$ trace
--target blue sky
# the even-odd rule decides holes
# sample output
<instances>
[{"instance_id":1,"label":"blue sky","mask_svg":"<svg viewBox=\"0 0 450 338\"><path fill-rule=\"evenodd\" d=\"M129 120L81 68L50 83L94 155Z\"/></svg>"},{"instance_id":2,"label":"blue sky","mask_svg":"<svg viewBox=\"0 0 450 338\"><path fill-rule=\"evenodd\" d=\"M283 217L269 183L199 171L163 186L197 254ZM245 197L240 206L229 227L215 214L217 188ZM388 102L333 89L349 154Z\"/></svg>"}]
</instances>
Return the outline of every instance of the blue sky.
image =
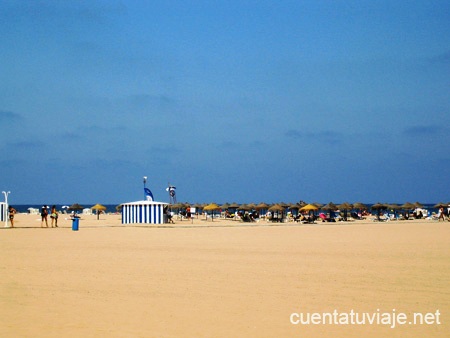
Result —
<instances>
[{"instance_id":1,"label":"blue sky","mask_svg":"<svg viewBox=\"0 0 450 338\"><path fill-rule=\"evenodd\" d=\"M323 202L434 202L450 200L448 185L450 168L450 2L444 1L1 1L0 6L0 190L11 190L11 204L90 203L113 204L143 199L143 176L148 176L148 185L157 200L168 201L167 182L177 185L178 200L193 202Z\"/></svg>"}]
</instances>

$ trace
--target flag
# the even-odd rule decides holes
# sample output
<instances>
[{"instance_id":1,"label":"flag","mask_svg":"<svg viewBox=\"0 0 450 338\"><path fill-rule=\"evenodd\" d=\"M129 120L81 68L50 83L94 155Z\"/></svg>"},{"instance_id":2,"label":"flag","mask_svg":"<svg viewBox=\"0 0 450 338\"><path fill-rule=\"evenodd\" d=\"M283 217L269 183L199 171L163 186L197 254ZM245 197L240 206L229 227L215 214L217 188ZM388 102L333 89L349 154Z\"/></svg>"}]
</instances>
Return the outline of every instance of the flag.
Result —
<instances>
[{"instance_id":1,"label":"flag","mask_svg":"<svg viewBox=\"0 0 450 338\"><path fill-rule=\"evenodd\" d=\"M170 196L174 197L175 195L175 191L176 187L174 186L168 186L170 187L166 188L166 191L168 191L170 195Z\"/></svg>"},{"instance_id":2,"label":"flag","mask_svg":"<svg viewBox=\"0 0 450 338\"><path fill-rule=\"evenodd\" d=\"M150 201L154 201L154 198L152 192L151 193L150 189L146 188L144 188L145 195L147 200Z\"/></svg>"}]
</instances>

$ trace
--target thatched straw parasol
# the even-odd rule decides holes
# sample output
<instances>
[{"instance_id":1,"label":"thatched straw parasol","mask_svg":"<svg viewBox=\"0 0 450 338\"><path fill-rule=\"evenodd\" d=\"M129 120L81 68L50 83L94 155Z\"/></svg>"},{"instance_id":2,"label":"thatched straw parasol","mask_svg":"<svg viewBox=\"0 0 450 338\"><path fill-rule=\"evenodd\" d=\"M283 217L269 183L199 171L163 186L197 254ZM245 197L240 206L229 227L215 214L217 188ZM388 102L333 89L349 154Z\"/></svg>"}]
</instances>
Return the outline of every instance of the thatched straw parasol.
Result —
<instances>
[{"instance_id":1,"label":"thatched straw parasol","mask_svg":"<svg viewBox=\"0 0 450 338\"><path fill-rule=\"evenodd\" d=\"M284 215L284 209L285 209L282 205L278 204L273 204L268 210L272 212L272 213L276 212L278 214L277 218L274 218L272 214L272 220L276 220L281 221L283 219ZM281 213L281 217L279 217L279 213Z\"/></svg>"},{"instance_id":2,"label":"thatched straw parasol","mask_svg":"<svg viewBox=\"0 0 450 338\"><path fill-rule=\"evenodd\" d=\"M221 205L220 208L225 210L229 208L230 206L230 204L229 203L225 203Z\"/></svg>"},{"instance_id":3,"label":"thatched straw parasol","mask_svg":"<svg viewBox=\"0 0 450 338\"><path fill-rule=\"evenodd\" d=\"M246 204L241 204L237 209L241 210L248 211L252 209L251 206L250 206Z\"/></svg>"},{"instance_id":4,"label":"thatched straw parasol","mask_svg":"<svg viewBox=\"0 0 450 338\"><path fill-rule=\"evenodd\" d=\"M84 207L77 203L73 204L68 208L68 210L75 211L79 211L84 209Z\"/></svg>"},{"instance_id":5,"label":"thatched straw parasol","mask_svg":"<svg viewBox=\"0 0 450 338\"><path fill-rule=\"evenodd\" d=\"M255 209L259 210L263 209L267 209L271 206L263 202L262 202L260 203L257 205L256 205Z\"/></svg>"},{"instance_id":6,"label":"thatched straw parasol","mask_svg":"<svg viewBox=\"0 0 450 338\"><path fill-rule=\"evenodd\" d=\"M334 213L332 213L338 209L338 206L333 203L334 202L329 202L329 203L322 207L321 209L324 210L328 210L331 218L334 218Z\"/></svg>"},{"instance_id":7,"label":"thatched straw parasol","mask_svg":"<svg viewBox=\"0 0 450 338\"><path fill-rule=\"evenodd\" d=\"M107 209L106 206L99 204L97 204L93 206L89 209L94 210L96 210L97 216L97 220L99 220L99 216L101 212L106 210Z\"/></svg>"},{"instance_id":8,"label":"thatched straw parasol","mask_svg":"<svg viewBox=\"0 0 450 338\"><path fill-rule=\"evenodd\" d=\"M214 211L220 209L220 206L215 203L211 203L207 205L202 209L206 211L211 211L212 213L211 218L213 222L214 215Z\"/></svg>"},{"instance_id":9,"label":"thatched straw parasol","mask_svg":"<svg viewBox=\"0 0 450 338\"><path fill-rule=\"evenodd\" d=\"M267 210L271 211L275 211L279 212L280 211L284 211L284 207L282 205L278 204L275 204L273 205Z\"/></svg>"},{"instance_id":10,"label":"thatched straw parasol","mask_svg":"<svg viewBox=\"0 0 450 338\"><path fill-rule=\"evenodd\" d=\"M345 202L339 205L338 206L339 209L344 211L344 218L343 216L344 221L347 221L348 211L349 210L353 209L353 205L347 202Z\"/></svg>"},{"instance_id":11,"label":"thatched straw parasol","mask_svg":"<svg viewBox=\"0 0 450 338\"><path fill-rule=\"evenodd\" d=\"M304 206L299 209L301 211L312 211L320 209L315 205L313 204L308 204Z\"/></svg>"},{"instance_id":12,"label":"thatched straw parasol","mask_svg":"<svg viewBox=\"0 0 450 338\"><path fill-rule=\"evenodd\" d=\"M386 210L388 206L385 204L379 203L375 203L377 204L372 205L371 209L373 210L377 210L377 219L380 220L381 209L382 210Z\"/></svg>"},{"instance_id":13,"label":"thatched straw parasol","mask_svg":"<svg viewBox=\"0 0 450 338\"><path fill-rule=\"evenodd\" d=\"M360 202L357 202L353 204L353 206L355 209L364 210L368 209L366 205Z\"/></svg>"},{"instance_id":14,"label":"thatched straw parasol","mask_svg":"<svg viewBox=\"0 0 450 338\"><path fill-rule=\"evenodd\" d=\"M413 204L409 202L405 202L407 203L404 203L401 207L406 210L411 210L416 208L417 207Z\"/></svg>"},{"instance_id":15,"label":"thatched straw parasol","mask_svg":"<svg viewBox=\"0 0 450 338\"><path fill-rule=\"evenodd\" d=\"M334 202L329 202L329 203L322 207L321 209L326 210L333 211L338 209L338 206L333 203Z\"/></svg>"},{"instance_id":16,"label":"thatched straw parasol","mask_svg":"<svg viewBox=\"0 0 450 338\"><path fill-rule=\"evenodd\" d=\"M215 203L211 203L207 205L203 208L203 210L212 211L212 210L216 210L220 209L220 206Z\"/></svg>"},{"instance_id":17,"label":"thatched straw parasol","mask_svg":"<svg viewBox=\"0 0 450 338\"><path fill-rule=\"evenodd\" d=\"M440 202L435 205L432 207L435 209L445 208L447 205L447 203ZM450 201L449 204L450 206Z\"/></svg>"}]
</instances>

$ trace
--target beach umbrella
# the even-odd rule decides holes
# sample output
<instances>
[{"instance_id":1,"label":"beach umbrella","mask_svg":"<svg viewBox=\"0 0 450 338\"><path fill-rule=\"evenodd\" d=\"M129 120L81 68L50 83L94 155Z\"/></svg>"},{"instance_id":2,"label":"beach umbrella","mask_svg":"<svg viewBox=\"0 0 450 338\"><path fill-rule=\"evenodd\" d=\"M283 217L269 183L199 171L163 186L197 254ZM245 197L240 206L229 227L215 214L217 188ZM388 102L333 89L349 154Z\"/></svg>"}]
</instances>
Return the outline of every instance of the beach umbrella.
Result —
<instances>
[{"instance_id":1,"label":"beach umbrella","mask_svg":"<svg viewBox=\"0 0 450 338\"><path fill-rule=\"evenodd\" d=\"M446 203L445 203L442 202L438 203L432 207L435 209L445 208L447 205ZM450 206L450 203L449 204Z\"/></svg>"},{"instance_id":2,"label":"beach umbrella","mask_svg":"<svg viewBox=\"0 0 450 338\"><path fill-rule=\"evenodd\" d=\"M304 206L299 209L301 211L307 211L309 215L310 213L311 215L311 211L314 215L314 211L319 209L319 207L314 204L308 204Z\"/></svg>"},{"instance_id":3,"label":"beach umbrella","mask_svg":"<svg viewBox=\"0 0 450 338\"><path fill-rule=\"evenodd\" d=\"M230 206L230 204L229 203L225 203L221 205L220 208L225 210L229 208Z\"/></svg>"},{"instance_id":4,"label":"beach umbrella","mask_svg":"<svg viewBox=\"0 0 450 338\"><path fill-rule=\"evenodd\" d=\"M271 206L271 208L270 206L268 210L271 211L277 211L277 212L285 210L283 209L285 208L281 205L279 204L275 204Z\"/></svg>"},{"instance_id":5,"label":"beach umbrella","mask_svg":"<svg viewBox=\"0 0 450 338\"><path fill-rule=\"evenodd\" d=\"M106 206L99 204L97 204L93 206L90 208L93 210L106 210L107 208Z\"/></svg>"},{"instance_id":6,"label":"beach umbrella","mask_svg":"<svg viewBox=\"0 0 450 338\"><path fill-rule=\"evenodd\" d=\"M377 204L372 205L371 209L373 210L377 210L377 219L380 220L380 216L381 210L383 210L387 209L387 205L385 204L379 203L375 203Z\"/></svg>"},{"instance_id":7,"label":"beach umbrella","mask_svg":"<svg viewBox=\"0 0 450 338\"><path fill-rule=\"evenodd\" d=\"M234 214L236 220L238 217L238 213L237 213L239 206L240 205L235 202L233 202L229 205L228 209L230 212Z\"/></svg>"},{"instance_id":8,"label":"beach umbrella","mask_svg":"<svg viewBox=\"0 0 450 338\"><path fill-rule=\"evenodd\" d=\"M332 202L329 202L329 203L323 206L322 209L325 210L337 210L338 208L339 207Z\"/></svg>"},{"instance_id":9,"label":"beach umbrella","mask_svg":"<svg viewBox=\"0 0 450 338\"><path fill-rule=\"evenodd\" d=\"M413 204L409 202L405 202L407 203L404 203L401 207L406 210L411 210L416 208L417 207Z\"/></svg>"},{"instance_id":10,"label":"beach umbrella","mask_svg":"<svg viewBox=\"0 0 450 338\"><path fill-rule=\"evenodd\" d=\"M255 206L255 209L259 210L264 209L268 209L270 206L267 204L263 202L259 203L259 204Z\"/></svg>"},{"instance_id":11,"label":"beach umbrella","mask_svg":"<svg viewBox=\"0 0 450 338\"><path fill-rule=\"evenodd\" d=\"M215 203L211 203L207 205L202 209L210 211L211 210L216 210L220 209L220 206Z\"/></svg>"},{"instance_id":12,"label":"beach umbrella","mask_svg":"<svg viewBox=\"0 0 450 338\"><path fill-rule=\"evenodd\" d=\"M96 210L97 214L97 220L99 220L99 215L101 211L105 211L107 209L106 206L99 204L97 204L90 208L93 210Z\"/></svg>"},{"instance_id":13,"label":"beach umbrella","mask_svg":"<svg viewBox=\"0 0 450 338\"><path fill-rule=\"evenodd\" d=\"M394 213L395 218L397 218L397 212L400 208L401 210L401 206L400 206L397 204L389 204L387 205L388 209L392 210Z\"/></svg>"},{"instance_id":14,"label":"beach umbrella","mask_svg":"<svg viewBox=\"0 0 450 338\"><path fill-rule=\"evenodd\" d=\"M251 203L247 205L250 209L254 210L256 208L256 204L255 203Z\"/></svg>"},{"instance_id":15,"label":"beach umbrella","mask_svg":"<svg viewBox=\"0 0 450 338\"><path fill-rule=\"evenodd\" d=\"M233 208L234 209L240 207L238 206L240 205L235 202L234 202L230 204L229 208Z\"/></svg>"},{"instance_id":16,"label":"beach umbrella","mask_svg":"<svg viewBox=\"0 0 450 338\"><path fill-rule=\"evenodd\" d=\"M367 206L364 204L360 202L357 202L353 204L353 207L356 209L364 210L367 209Z\"/></svg>"},{"instance_id":17,"label":"beach umbrella","mask_svg":"<svg viewBox=\"0 0 450 338\"><path fill-rule=\"evenodd\" d=\"M275 212L278 213L276 214L281 213L281 220L283 217L283 213L285 208L281 205L279 204L275 204L271 206L267 209L273 213ZM278 219L280 219L280 217L275 218Z\"/></svg>"},{"instance_id":18,"label":"beach umbrella","mask_svg":"<svg viewBox=\"0 0 450 338\"><path fill-rule=\"evenodd\" d=\"M211 203L207 205L202 209L204 210L213 212L212 213L212 221L214 217L214 211L220 209L220 206L215 203Z\"/></svg>"},{"instance_id":19,"label":"beach umbrella","mask_svg":"<svg viewBox=\"0 0 450 338\"><path fill-rule=\"evenodd\" d=\"M263 202L260 203L259 204L255 206L255 208L259 213L261 215L262 210L264 215L266 213L265 211L271 206Z\"/></svg>"},{"instance_id":20,"label":"beach umbrella","mask_svg":"<svg viewBox=\"0 0 450 338\"><path fill-rule=\"evenodd\" d=\"M339 205L338 206L339 209L344 210L344 218L343 216L344 221L347 221L348 210L354 209L353 208L353 206L347 202L345 202Z\"/></svg>"},{"instance_id":21,"label":"beach umbrella","mask_svg":"<svg viewBox=\"0 0 450 338\"><path fill-rule=\"evenodd\" d=\"M329 203L322 207L321 209L324 210L328 210L330 214L330 217L333 218L334 216L333 211L336 211L338 208L339 207L332 202L329 202Z\"/></svg>"},{"instance_id":22,"label":"beach umbrella","mask_svg":"<svg viewBox=\"0 0 450 338\"><path fill-rule=\"evenodd\" d=\"M249 205L245 204L241 204L238 208L240 210L248 211L252 209L251 208Z\"/></svg>"},{"instance_id":23,"label":"beach umbrella","mask_svg":"<svg viewBox=\"0 0 450 338\"><path fill-rule=\"evenodd\" d=\"M75 211L83 210L84 208L84 207L77 203L73 204L68 208L68 210Z\"/></svg>"},{"instance_id":24,"label":"beach umbrella","mask_svg":"<svg viewBox=\"0 0 450 338\"><path fill-rule=\"evenodd\" d=\"M266 203L262 202L260 203L255 207L258 209L267 209L271 206Z\"/></svg>"},{"instance_id":25,"label":"beach umbrella","mask_svg":"<svg viewBox=\"0 0 450 338\"><path fill-rule=\"evenodd\" d=\"M371 209L374 210L383 210L387 209L387 205L385 204L379 203L379 202L371 206Z\"/></svg>"},{"instance_id":26,"label":"beach umbrella","mask_svg":"<svg viewBox=\"0 0 450 338\"><path fill-rule=\"evenodd\" d=\"M360 211L362 215L362 210L366 210L369 208L366 205L360 202L357 202L353 204L353 208L356 209L360 210Z\"/></svg>"},{"instance_id":27,"label":"beach umbrella","mask_svg":"<svg viewBox=\"0 0 450 338\"><path fill-rule=\"evenodd\" d=\"M404 214L406 219L409 219L409 210L412 210L416 208L417 207L413 204L409 202L404 203L401 207L404 211L405 210Z\"/></svg>"},{"instance_id":28,"label":"beach umbrella","mask_svg":"<svg viewBox=\"0 0 450 338\"><path fill-rule=\"evenodd\" d=\"M313 204L308 204L300 208L300 211L312 211L320 209L315 205Z\"/></svg>"},{"instance_id":29,"label":"beach umbrella","mask_svg":"<svg viewBox=\"0 0 450 338\"><path fill-rule=\"evenodd\" d=\"M339 205L338 206L339 209L345 210L349 210L353 209L353 205L352 205L349 203L347 202L345 202Z\"/></svg>"},{"instance_id":30,"label":"beach umbrella","mask_svg":"<svg viewBox=\"0 0 450 338\"><path fill-rule=\"evenodd\" d=\"M299 205L295 203L292 203L287 207L292 210L293 209L299 209L300 207Z\"/></svg>"},{"instance_id":31,"label":"beach umbrella","mask_svg":"<svg viewBox=\"0 0 450 338\"><path fill-rule=\"evenodd\" d=\"M279 202L281 203L276 203L279 205L283 207L283 208L287 208L291 205L290 204L283 202Z\"/></svg>"},{"instance_id":32,"label":"beach umbrella","mask_svg":"<svg viewBox=\"0 0 450 338\"><path fill-rule=\"evenodd\" d=\"M418 208L423 208L423 205L419 202L416 201L414 204L415 207Z\"/></svg>"},{"instance_id":33,"label":"beach umbrella","mask_svg":"<svg viewBox=\"0 0 450 338\"><path fill-rule=\"evenodd\" d=\"M288 210L289 208L290 212L291 210L293 215L297 213L298 213L298 209L300 209L300 206L299 205L295 203L291 203L290 205L289 203ZM294 212L295 211L297 212Z\"/></svg>"}]
</instances>

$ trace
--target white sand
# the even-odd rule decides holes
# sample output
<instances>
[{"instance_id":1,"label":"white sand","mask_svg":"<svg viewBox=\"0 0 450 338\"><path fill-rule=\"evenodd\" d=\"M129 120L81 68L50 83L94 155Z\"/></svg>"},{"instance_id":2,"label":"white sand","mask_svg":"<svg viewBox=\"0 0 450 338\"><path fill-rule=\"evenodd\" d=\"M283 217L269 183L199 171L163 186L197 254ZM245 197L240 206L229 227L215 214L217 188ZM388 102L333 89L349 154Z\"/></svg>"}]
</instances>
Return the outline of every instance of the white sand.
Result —
<instances>
[{"instance_id":1,"label":"white sand","mask_svg":"<svg viewBox=\"0 0 450 338\"><path fill-rule=\"evenodd\" d=\"M0 228L0 337L363 337L448 337L450 330L450 222L412 221L380 223L368 222L306 225L292 224L274 225L263 222L251 224L219 220L213 221L195 220L194 224L187 221L168 226L121 226L120 216L102 215L98 222L95 216L84 216L77 231L71 231L71 221L60 217L60 228L41 229L39 216L18 214L16 218L16 229ZM403 325L392 329L387 325L291 325L289 316L294 312L332 312L336 309L340 312L403 312L410 316L415 312L428 313L440 311L440 325Z\"/></svg>"}]
</instances>

